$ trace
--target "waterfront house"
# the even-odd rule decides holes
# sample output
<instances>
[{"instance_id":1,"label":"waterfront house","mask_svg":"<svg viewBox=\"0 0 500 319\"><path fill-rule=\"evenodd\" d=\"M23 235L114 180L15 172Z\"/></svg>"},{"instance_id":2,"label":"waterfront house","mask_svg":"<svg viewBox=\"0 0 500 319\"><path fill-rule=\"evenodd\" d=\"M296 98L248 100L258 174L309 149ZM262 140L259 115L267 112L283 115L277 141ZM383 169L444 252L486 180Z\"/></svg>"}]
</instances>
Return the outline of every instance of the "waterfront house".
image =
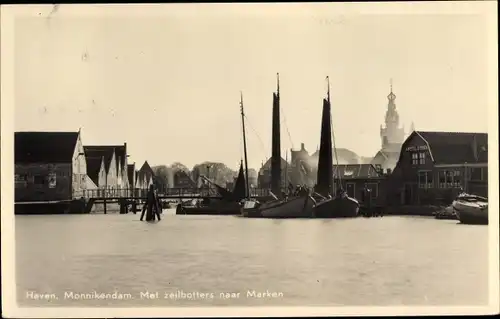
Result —
<instances>
[{"instance_id":1,"label":"waterfront house","mask_svg":"<svg viewBox=\"0 0 500 319\"><path fill-rule=\"evenodd\" d=\"M15 202L27 202L38 201L42 202L70 200L80 198L86 188L86 162L80 132L15 132L14 152L15 156Z\"/></svg>"},{"instance_id":2,"label":"waterfront house","mask_svg":"<svg viewBox=\"0 0 500 319\"><path fill-rule=\"evenodd\" d=\"M117 175L117 183L120 190L120 196L127 196L127 191L130 187L128 175L128 161L127 146L127 142L122 145L114 145L112 146L115 150L117 165L116 163Z\"/></svg>"},{"instance_id":3,"label":"waterfront house","mask_svg":"<svg viewBox=\"0 0 500 319\"><path fill-rule=\"evenodd\" d=\"M105 187L106 183L106 173L104 157L102 156L98 156L92 157L93 152L87 151L85 155L86 159L87 171L87 176L88 184L87 189L90 190L94 189L98 191L90 191L89 196L93 197L98 196L102 196L104 195L102 191Z\"/></svg>"},{"instance_id":4,"label":"waterfront house","mask_svg":"<svg viewBox=\"0 0 500 319\"><path fill-rule=\"evenodd\" d=\"M388 195L387 202L393 205L401 204L405 205L442 204L448 205L461 189L467 192L483 196L488 196L488 137L486 133L436 132L418 131L413 131L403 144L400 156L394 171L388 179Z\"/></svg>"},{"instance_id":5,"label":"waterfront house","mask_svg":"<svg viewBox=\"0 0 500 319\"><path fill-rule=\"evenodd\" d=\"M108 196L112 196L119 195L117 190L121 187L118 183L118 173L116 157L115 150L115 146L84 146L85 153L88 158L103 158L106 177L104 180L100 181L100 183L105 182L98 185L99 189L104 190Z\"/></svg>"},{"instance_id":6,"label":"waterfront house","mask_svg":"<svg viewBox=\"0 0 500 319\"><path fill-rule=\"evenodd\" d=\"M362 201L365 187L371 191L370 199L372 204L380 203L382 198L385 198L385 188L384 190L385 175L372 164L345 164L341 165L334 165L333 172L335 178L334 189L338 188L338 180L340 180L343 188L349 196L355 198L359 201Z\"/></svg>"},{"instance_id":7,"label":"waterfront house","mask_svg":"<svg viewBox=\"0 0 500 319\"><path fill-rule=\"evenodd\" d=\"M138 181L137 188L143 190L148 190L151 184L152 186L153 184L155 175L151 167L147 161L146 160L139 170L138 174L137 183Z\"/></svg>"},{"instance_id":8,"label":"waterfront house","mask_svg":"<svg viewBox=\"0 0 500 319\"><path fill-rule=\"evenodd\" d=\"M131 193L136 193L134 192L136 185L136 177L135 162L132 164L128 164L127 167L127 174L129 189L133 192Z\"/></svg>"},{"instance_id":9,"label":"waterfront house","mask_svg":"<svg viewBox=\"0 0 500 319\"><path fill-rule=\"evenodd\" d=\"M271 189L271 157L260 167L258 174L257 181L250 176L249 180L249 184L253 185L257 184L259 188L264 189ZM292 177L292 167L285 159L281 158L281 187L286 188L290 182Z\"/></svg>"}]
</instances>

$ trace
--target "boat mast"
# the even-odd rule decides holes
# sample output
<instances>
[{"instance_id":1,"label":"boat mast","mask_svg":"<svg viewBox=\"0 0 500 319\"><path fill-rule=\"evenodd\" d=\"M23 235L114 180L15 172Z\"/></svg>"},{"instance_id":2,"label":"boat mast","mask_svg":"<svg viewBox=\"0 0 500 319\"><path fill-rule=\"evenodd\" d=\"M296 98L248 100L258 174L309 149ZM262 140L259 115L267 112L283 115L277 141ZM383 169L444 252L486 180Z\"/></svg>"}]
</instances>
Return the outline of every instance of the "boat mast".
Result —
<instances>
[{"instance_id":1,"label":"boat mast","mask_svg":"<svg viewBox=\"0 0 500 319\"><path fill-rule=\"evenodd\" d=\"M251 198L250 197L249 181L248 170L247 149L246 144L246 140L245 119L244 121L245 116L244 114L243 97L242 92L240 92L240 106L242 121L243 141L244 152L245 170L245 180L246 190L245 194L247 199Z\"/></svg>"},{"instance_id":2,"label":"boat mast","mask_svg":"<svg viewBox=\"0 0 500 319\"><path fill-rule=\"evenodd\" d=\"M337 180L338 183L341 190L343 190L342 182L339 174L338 173L338 165L339 165L336 147L334 129L333 130L332 109L330 99L330 85L329 76L327 76L327 82L328 88L327 95L328 103L330 106L330 115L329 113L330 121L330 128L333 146L333 148L336 164L336 169L334 173L334 176L332 176L332 182L331 186L334 193L335 193L335 181Z\"/></svg>"},{"instance_id":3,"label":"boat mast","mask_svg":"<svg viewBox=\"0 0 500 319\"><path fill-rule=\"evenodd\" d=\"M271 190L277 197L281 197L282 176L281 157L281 147L280 110L280 94L279 73L277 73L277 92L273 94L272 119L272 145L271 168Z\"/></svg>"}]
</instances>

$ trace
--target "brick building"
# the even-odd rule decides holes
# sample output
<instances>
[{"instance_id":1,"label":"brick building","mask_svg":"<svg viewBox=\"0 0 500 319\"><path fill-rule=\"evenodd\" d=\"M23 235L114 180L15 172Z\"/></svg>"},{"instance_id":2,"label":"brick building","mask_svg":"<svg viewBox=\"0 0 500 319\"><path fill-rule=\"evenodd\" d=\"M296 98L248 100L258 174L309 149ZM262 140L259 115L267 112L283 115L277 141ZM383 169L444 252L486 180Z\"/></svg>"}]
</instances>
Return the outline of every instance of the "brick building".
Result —
<instances>
[{"instance_id":1,"label":"brick building","mask_svg":"<svg viewBox=\"0 0 500 319\"><path fill-rule=\"evenodd\" d=\"M87 185L87 169L85 156L81 139L80 132L15 132L15 202L50 201L72 200L81 197Z\"/></svg>"},{"instance_id":2,"label":"brick building","mask_svg":"<svg viewBox=\"0 0 500 319\"><path fill-rule=\"evenodd\" d=\"M388 194L387 201L392 205L414 205L439 203L450 204L452 200L462 188L467 192L483 196L488 196L488 137L486 133L465 133L413 131L403 144L401 153L397 164L393 172L388 179Z\"/></svg>"}]
</instances>

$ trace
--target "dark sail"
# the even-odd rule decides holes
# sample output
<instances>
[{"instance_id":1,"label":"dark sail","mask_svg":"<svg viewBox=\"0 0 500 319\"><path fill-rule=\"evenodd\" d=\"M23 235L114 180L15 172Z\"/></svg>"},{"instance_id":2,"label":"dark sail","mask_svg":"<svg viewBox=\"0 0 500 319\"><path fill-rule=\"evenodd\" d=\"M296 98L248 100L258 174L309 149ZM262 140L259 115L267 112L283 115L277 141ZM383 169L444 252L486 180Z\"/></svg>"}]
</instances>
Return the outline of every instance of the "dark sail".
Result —
<instances>
[{"instance_id":1,"label":"dark sail","mask_svg":"<svg viewBox=\"0 0 500 319\"><path fill-rule=\"evenodd\" d=\"M240 201L246 197L246 186L245 177L243 169L243 163L241 163L237 179L236 180L235 185L233 191L233 200L236 201Z\"/></svg>"},{"instance_id":2,"label":"dark sail","mask_svg":"<svg viewBox=\"0 0 500 319\"><path fill-rule=\"evenodd\" d=\"M318 164L316 192L324 196L329 194L333 195L333 166L332 145L331 116L330 118L331 111L331 107L329 99L323 99L323 108L322 119L320 144Z\"/></svg>"},{"instance_id":3,"label":"dark sail","mask_svg":"<svg viewBox=\"0 0 500 319\"><path fill-rule=\"evenodd\" d=\"M277 93L273 93L273 99L272 122L272 146L271 169L271 191L277 196L281 196L281 156L280 133L280 106L279 85L278 81L278 89Z\"/></svg>"}]
</instances>

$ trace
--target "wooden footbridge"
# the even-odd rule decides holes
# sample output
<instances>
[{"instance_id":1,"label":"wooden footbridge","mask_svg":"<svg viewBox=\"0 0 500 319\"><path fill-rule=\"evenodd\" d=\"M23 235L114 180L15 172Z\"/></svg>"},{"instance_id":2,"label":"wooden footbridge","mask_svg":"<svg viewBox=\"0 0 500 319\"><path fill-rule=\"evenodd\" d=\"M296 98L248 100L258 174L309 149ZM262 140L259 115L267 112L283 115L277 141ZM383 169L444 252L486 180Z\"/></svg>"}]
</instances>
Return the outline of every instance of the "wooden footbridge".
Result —
<instances>
[{"instance_id":1,"label":"wooden footbridge","mask_svg":"<svg viewBox=\"0 0 500 319\"><path fill-rule=\"evenodd\" d=\"M104 213L107 213L107 203L120 203L120 213L127 213L128 209L128 205L132 205L132 210L135 212L137 205L143 204L147 199L148 189L117 189L88 189L75 194L75 197L81 199L85 204L84 213L90 213L94 205L98 203L104 204ZM196 199L221 199L222 197L212 189L206 188L161 188L157 190L157 198L163 201L174 201ZM257 189L253 188L250 193L250 197L260 199L267 198L271 195L269 189Z\"/></svg>"},{"instance_id":2,"label":"wooden footbridge","mask_svg":"<svg viewBox=\"0 0 500 319\"><path fill-rule=\"evenodd\" d=\"M83 198L86 200L117 200L121 199L136 200L145 200L149 189L139 189L94 189L84 190L76 194L75 198ZM165 188L157 190L157 197L164 200L167 199L192 199L203 198L218 199L223 198L212 189L202 188ZM269 189L259 189L253 188L250 193L250 197L266 197L271 195Z\"/></svg>"}]
</instances>

